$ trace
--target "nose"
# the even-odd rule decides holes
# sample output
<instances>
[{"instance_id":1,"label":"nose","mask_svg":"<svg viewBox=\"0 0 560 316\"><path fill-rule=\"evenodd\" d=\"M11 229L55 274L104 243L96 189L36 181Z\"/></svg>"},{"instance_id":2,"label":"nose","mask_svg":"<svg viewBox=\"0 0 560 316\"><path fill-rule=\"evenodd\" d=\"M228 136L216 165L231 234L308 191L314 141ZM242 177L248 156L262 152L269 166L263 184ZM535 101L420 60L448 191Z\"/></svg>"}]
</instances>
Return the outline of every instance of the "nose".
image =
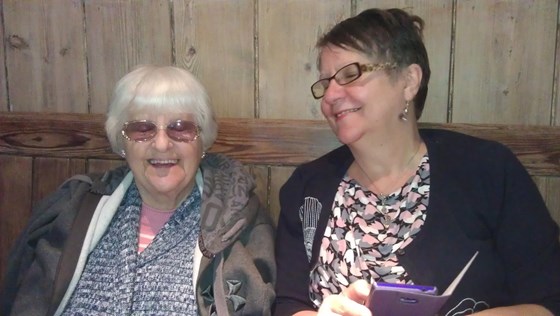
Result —
<instances>
[{"instance_id":1,"label":"nose","mask_svg":"<svg viewBox=\"0 0 560 316\"><path fill-rule=\"evenodd\" d=\"M324 101L328 103L332 103L343 96L344 94L344 87L336 82L336 80L331 80L324 93L323 100Z\"/></svg>"},{"instance_id":2,"label":"nose","mask_svg":"<svg viewBox=\"0 0 560 316\"><path fill-rule=\"evenodd\" d=\"M162 152L166 151L172 146L172 142L168 135L167 136L166 130L162 128L158 128L157 132L153 140L153 145L158 151L162 151Z\"/></svg>"}]
</instances>

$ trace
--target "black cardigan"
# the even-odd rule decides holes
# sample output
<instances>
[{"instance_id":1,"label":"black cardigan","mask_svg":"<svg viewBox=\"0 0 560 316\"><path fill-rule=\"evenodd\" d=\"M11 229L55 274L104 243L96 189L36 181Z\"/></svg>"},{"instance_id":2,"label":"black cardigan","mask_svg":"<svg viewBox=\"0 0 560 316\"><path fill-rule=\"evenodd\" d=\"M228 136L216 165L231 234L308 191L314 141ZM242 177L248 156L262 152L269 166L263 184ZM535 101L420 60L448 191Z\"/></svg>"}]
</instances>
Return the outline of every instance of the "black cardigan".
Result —
<instances>
[{"instance_id":1,"label":"black cardigan","mask_svg":"<svg viewBox=\"0 0 560 316\"><path fill-rule=\"evenodd\" d=\"M488 308L526 303L541 304L560 316L560 249L558 227L551 217L536 186L524 168L510 150L501 144L449 131L421 129L421 136L427 145L430 162L430 193L426 221L412 243L399 253L399 260L416 284L435 285L443 292L475 252L480 251L478 256L461 282L442 310L442 315L465 315L459 311L478 311ZM316 160L298 167L282 188L280 194L281 209L276 240L276 250L278 273L276 315L290 315L298 311L314 309L309 297L309 274L316 261L337 188L353 159L351 152L345 145ZM310 264L303 243L303 231L299 211L305 197L316 197L323 206L316 229Z\"/></svg>"}]
</instances>

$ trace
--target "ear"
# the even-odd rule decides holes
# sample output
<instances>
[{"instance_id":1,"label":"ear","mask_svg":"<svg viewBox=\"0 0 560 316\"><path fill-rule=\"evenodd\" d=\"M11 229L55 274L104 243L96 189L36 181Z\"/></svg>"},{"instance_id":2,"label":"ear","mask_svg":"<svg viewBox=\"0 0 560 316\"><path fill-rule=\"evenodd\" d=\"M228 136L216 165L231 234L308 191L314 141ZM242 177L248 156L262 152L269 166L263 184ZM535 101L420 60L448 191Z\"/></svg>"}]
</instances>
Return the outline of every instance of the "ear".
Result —
<instances>
[{"instance_id":1,"label":"ear","mask_svg":"<svg viewBox=\"0 0 560 316\"><path fill-rule=\"evenodd\" d=\"M421 67L417 64L411 64L405 68L403 72L405 80L404 94L405 100L409 101L413 100L417 93L419 89L422 78L422 71Z\"/></svg>"}]
</instances>

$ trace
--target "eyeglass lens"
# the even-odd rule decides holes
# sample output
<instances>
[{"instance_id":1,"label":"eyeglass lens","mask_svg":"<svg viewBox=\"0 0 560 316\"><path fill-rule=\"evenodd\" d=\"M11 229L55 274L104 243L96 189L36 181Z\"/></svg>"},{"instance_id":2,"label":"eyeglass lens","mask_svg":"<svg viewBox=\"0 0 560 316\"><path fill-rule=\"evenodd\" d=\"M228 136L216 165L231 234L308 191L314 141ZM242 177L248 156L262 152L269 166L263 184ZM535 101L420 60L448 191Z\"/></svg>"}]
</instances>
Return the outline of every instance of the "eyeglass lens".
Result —
<instances>
[{"instance_id":1,"label":"eyeglass lens","mask_svg":"<svg viewBox=\"0 0 560 316\"><path fill-rule=\"evenodd\" d=\"M354 81L360 77L362 73L360 67L359 63L352 63L341 68L331 77L322 79L314 83L311 88L313 96L318 99L324 96L325 91L328 87L331 80L333 79L340 85L345 85L350 83Z\"/></svg>"},{"instance_id":2,"label":"eyeglass lens","mask_svg":"<svg viewBox=\"0 0 560 316\"><path fill-rule=\"evenodd\" d=\"M124 124L122 131L123 135L128 139L137 142L141 142L153 139L157 134L159 128L153 121L131 121ZM179 120L169 123L165 128L166 134L171 139L175 141L186 142L190 142L196 140L199 135L199 128L194 122L183 120Z\"/></svg>"}]
</instances>

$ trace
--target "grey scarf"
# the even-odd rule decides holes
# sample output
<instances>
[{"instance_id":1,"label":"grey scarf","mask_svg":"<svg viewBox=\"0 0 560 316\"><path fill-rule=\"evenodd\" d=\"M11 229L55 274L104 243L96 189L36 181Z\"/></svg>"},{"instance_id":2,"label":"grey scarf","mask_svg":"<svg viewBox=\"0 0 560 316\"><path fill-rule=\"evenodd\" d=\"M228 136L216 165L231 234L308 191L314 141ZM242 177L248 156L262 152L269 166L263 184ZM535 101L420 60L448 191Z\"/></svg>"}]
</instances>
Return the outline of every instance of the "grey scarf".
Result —
<instances>
[{"instance_id":1,"label":"grey scarf","mask_svg":"<svg viewBox=\"0 0 560 316\"><path fill-rule=\"evenodd\" d=\"M100 314L123 315L197 315L196 295L193 285L193 258L199 231L201 196L196 186L188 197L179 207L146 249L139 255L137 251L140 211L142 202L136 184L132 183L105 234L89 256L84 270L63 315L93 315Z\"/></svg>"}]
</instances>

